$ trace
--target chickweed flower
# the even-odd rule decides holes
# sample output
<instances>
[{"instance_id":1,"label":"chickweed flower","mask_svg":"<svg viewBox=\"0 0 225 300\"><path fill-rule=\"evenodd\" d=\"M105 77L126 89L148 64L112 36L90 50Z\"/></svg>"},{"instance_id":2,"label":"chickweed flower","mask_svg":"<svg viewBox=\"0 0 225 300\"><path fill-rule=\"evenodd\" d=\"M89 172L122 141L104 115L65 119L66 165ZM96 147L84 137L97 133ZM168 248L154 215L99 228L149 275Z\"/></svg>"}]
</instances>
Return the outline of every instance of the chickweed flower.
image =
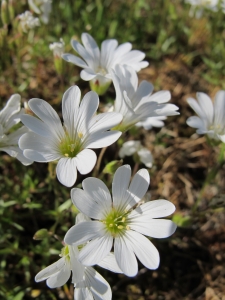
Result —
<instances>
[{"instance_id":1,"label":"chickweed flower","mask_svg":"<svg viewBox=\"0 0 225 300\"><path fill-rule=\"evenodd\" d=\"M81 91L77 86L72 86L64 93L62 101L62 113L64 121L63 126L59 117L54 109L45 101L37 98L31 99L28 103L29 107L39 118L28 115L22 116L21 120L32 132L27 133L20 138L19 143L20 148L23 150L24 156L38 162L45 162L58 161L56 172L58 179L62 184L68 187L74 185L77 177L77 170L82 174L87 174L92 170L96 162L96 153L88 148L100 148L108 146L115 142L120 136L122 132L116 131L108 131L122 120L122 116L117 113L104 113L95 115L99 102L98 95L94 92L90 92L86 94L80 104Z\"/></svg>"},{"instance_id":2,"label":"chickweed flower","mask_svg":"<svg viewBox=\"0 0 225 300\"><path fill-rule=\"evenodd\" d=\"M225 143L225 91L223 90L216 93L214 104L207 94L200 92L197 93L197 101L192 98L188 98L188 103L196 113L199 116L192 116L187 119L187 124L191 127L196 128L198 134L207 134L210 139L220 140Z\"/></svg>"},{"instance_id":3,"label":"chickweed flower","mask_svg":"<svg viewBox=\"0 0 225 300\"><path fill-rule=\"evenodd\" d=\"M111 300L112 294L111 289L108 283L94 268L85 266L78 261L78 257L81 246L78 247L74 245L70 246L65 244L65 245L61 251L61 257L58 261L47 267L38 273L35 277L35 281L38 282L45 280L49 288L55 288L60 287L68 281L72 272L72 282L75 288L74 295L74 300L100 299L105 300ZM103 259L99 265L100 266L116 273L122 273L116 262L115 257L113 253L108 253L110 254ZM76 216L76 225L89 219L87 217L80 213Z\"/></svg>"},{"instance_id":4,"label":"chickweed flower","mask_svg":"<svg viewBox=\"0 0 225 300\"><path fill-rule=\"evenodd\" d=\"M17 158L22 164L27 165L31 164L33 161L23 156L22 150L18 146L18 140L23 134L28 132L28 129L24 126L14 131L11 131L14 125L19 124L21 116L24 112L21 108L21 98L19 94L15 94L11 96L6 105L0 112L0 151L3 151L7 153L11 156Z\"/></svg>"},{"instance_id":5,"label":"chickweed flower","mask_svg":"<svg viewBox=\"0 0 225 300\"><path fill-rule=\"evenodd\" d=\"M62 38L61 37L60 42L55 42L50 44L49 47L53 52L54 60L55 67L58 74L62 74L63 65L63 61L61 57L62 53L63 54L65 46L65 44Z\"/></svg>"},{"instance_id":6,"label":"chickweed flower","mask_svg":"<svg viewBox=\"0 0 225 300\"><path fill-rule=\"evenodd\" d=\"M49 14L51 13L52 7L52 0L28 0L28 3L31 10L38 14L40 14L40 17L43 23L47 24L49 21Z\"/></svg>"},{"instance_id":7,"label":"chickweed flower","mask_svg":"<svg viewBox=\"0 0 225 300\"><path fill-rule=\"evenodd\" d=\"M159 253L155 247L145 235L157 238L164 238L173 234L177 226L171 221L157 218L168 216L174 212L175 206L167 200L158 200L152 201L139 205L148 188L150 180L149 174L146 169L142 169L137 172L130 183L131 173L131 169L129 165L125 165L117 169L113 179L112 188L112 199L108 189L102 181L96 178L87 178L82 182L83 189L76 188L71 190L71 196L73 204L84 214L88 216L91 220L76 225L69 229L65 236L65 242L71 246L74 242L78 245L88 242L81 250L78 256L78 260L84 265L89 266L99 263L105 258L113 247L116 261L122 272L128 276L136 276L138 269L136 257L141 261L143 265L150 269L156 269L159 265Z\"/></svg>"},{"instance_id":8,"label":"chickweed flower","mask_svg":"<svg viewBox=\"0 0 225 300\"><path fill-rule=\"evenodd\" d=\"M153 159L151 152L146 148L141 145L140 141L131 141L124 142L119 152L119 156L122 158L124 158L126 156L130 156L136 153L138 154L139 160L141 163L145 164L146 167L150 168L152 167Z\"/></svg>"},{"instance_id":9,"label":"chickweed flower","mask_svg":"<svg viewBox=\"0 0 225 300\"><path fill-rule=\"evenodd\" d=\"M144 68L148 66L148 62L144 61L143 60L145 56L143 52L136 50L131 51L132 45L129 43L125 43L118 46L117 40L113 39L106 40L102 42L100 50L96 42L91 35L87 33L83 33L81 37L82 42L83 46L75 40L71 41L72 46L76 52L80 55L81 58L71 54L66 53L62 55L63 59L74 64L83 68L80 75L82 79L86 81L90 81L91 89L95 91L100 95L104 94L108 88L111 82L111 69L117 64L124 65L128 65L134 69L137 72Z\"/></svg>"},{"instance_id":10,"label":"chickweed flower","mask_svg":"<svg viewBox=\"0 0 225 300\"><path fill-rule=\"evenodd\" d=\"M160 91L152 95L153 89L154 88L152 84L146 81L142 81L138 87L138 78L136 73L133 69L128 66L122 66L116 65L114 70L112 70L113 83L115 87L116 93L116 98L114 106L114 111L123 114L123 121L118 125L117 129L122 131L126 131L134 125L137 124L137 126L143 126L147 129L151 128L155 121L160 121L168 116L178 115L180 113L177 112L178 108L176 105L165 103L170 100L171 96L169 91Z\"/></svg>"},{"instance_id":11,"label":"chickweed flower","mask_svg":"<svg viewBox=\"0 0 225 300\"><path fill-rule=\"evenodd\" d=\"M65 44L62 38L60 38L60 42L55 42L50 44L49 46L50 50L54 51L53 52L53 55L56 57L61 58L61 56L63 53L65 48Z\"/></svg>"},{"instance_id":12,"label":"chickweed flower","mask_svg":"<svg viewBox=\"0 0 225 300\"><path fill-rule=\"evenodd\" d=\"M77 247L73 246L65 245L61 252L61 257L58 261L47 267L38 273L35 278L35 281L38 282L45 280L49 288L55 288L63 286L69 279L72 271L72 282L75 288L74 295L74 299L77 300L96 299L111 300L112 296L111 288L108 283L94 268L90 267L86 267L79 262L77 258L79 251Z\"/></svg>"},{"instance_id":13,"label":"chickweed flower","mask_svg":"<svg viewBox=\"0 0 225 300\"><path fill-rule=\"evenodd\" d=\"M39 18L35 18L30 11L25 11L25 12L19 15L18 17L20 21L20 24L22 31L26 33L29 29L32 29L38 26L40 26L40 23Z\"/></svg>"}]
</instances>

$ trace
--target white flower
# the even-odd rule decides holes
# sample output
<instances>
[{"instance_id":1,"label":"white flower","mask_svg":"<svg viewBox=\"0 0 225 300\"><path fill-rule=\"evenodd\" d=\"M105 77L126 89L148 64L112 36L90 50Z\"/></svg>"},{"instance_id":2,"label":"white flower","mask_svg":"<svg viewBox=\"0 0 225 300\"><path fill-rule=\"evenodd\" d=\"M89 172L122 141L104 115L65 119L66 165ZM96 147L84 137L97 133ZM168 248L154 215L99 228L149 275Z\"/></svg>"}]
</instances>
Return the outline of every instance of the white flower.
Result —
<instances>
[{"instance_id":1,"label":"white flower","mask_svg":"<svg viewBox=\"0 0 225 300\"><path fill-rule=\"evenodd\" d=\"M47 267L38 273L35 278L35 281L38 282L45 280L49 288L55 288L59 287L63 285L67 282L70 277L72 271L72 282L75 288L74 297L75 300L90 300L94 299L111 300L112 294L111 289L108 283L95 269L91 267L87 267L81 264L78 260L79 251L76 245L68 246L70 245L65 245L61 252L61 257L58 261ZM104 268L117 273L122 273L116 262L115 257L113 253L108 253L110 254L103 259L99 265ZM81 214L78 214L76 220L76 225L89 219Z\"/></svg>"},{"instance_id":2,"label":"white flower","mask_svg":"<svg viewBox=\"0 0 225 300\"><path fill-rule=\"evenodd\" d=\"M211 10L212 11L217 12L221 4L222 9L224 7L225 1L223 0L220 3L220 0L184 0L188 3L192 5L189 14L192 18L194 16L197 18L201 18L205 9Z\"/></svg>"},{"instance_id":3,"label":"white flower","mask_svg":"<svg viewBox=\"0 0 225 300\"><path fill-rule=\"evenodd\" d=\"M150 269L156 269L159 265L159 253L155 247L145 235L157 238L164 238L169 236L174 233L176 226L172 221L157 218L168 216L174 212L175 206L167 200L157 200L148 202L138 206L138 204L144 196L148 188L150 180L148 170L142 169L137 172L129 185L131 174L131 168L127 164L117 169L113 179L112 188L112 199L108 189L102 181L96 178L88 178L83 181L82 185L84 190L76 188L71 190L71 197L74 205L84 214L93 220L80 223L70 228L66 234L64 239L67 244L71 244L75 243L78 245L90 241L82 249L79 254L78 259L82 264L89 266L99 263L106 257L114 245L114 252L117 263L122 272L129 276L136 276L138 269L136 257L141 261L143 265Z\"/></svg>"},{"instance_id":4,"label":"white flower","mask_svg":"<svg viewBox=\"0 0 225 300\"><path fill-rule=\"evenodd\" d=\"M27 32L30 29L32 29L38 26L40 26L40 22L38 18L33 17L32 13L29 11L25 11L25 12L19 15L18 17L20 21L21 29L22 27L23 32Z\"/></svg>"},{"instance_id":5,"label":"white flower","mask_svg":"<svg viewBox=\"0 0 225 300\"><path fill-rule=\"evenodd\" d=\"M62 250L61 258L58 261L47 267L38 273L35 278L35 281L38 282L45 280L49 288L55 288L63 286L69 279L72 271L72 282L75 288L74 299L79 300L95 299L99 299L110 300L112 296L111 289L108 283L94 268L90 267L86 267L79 262L77 258L79 253L78 247L74 246L70 246L66 245ZM102 264L104 264L112 266L112 270L116 270L115 266L116 262L113 254L109 254L105 259Z\"/></svg>"},{"instance_id":6,"label":"white flower","mask_svg":"<svg viewBox=\"0 0 225 300\"><path fill-rule=\"evenodd\" d=\"M55 42L50 44L49 46L50 50L54 51L53 52L53 55L57 57L61 57L62 53L63 54L65 46L65 44L62 38L60 38L60 42Z\"/></svg>"},{"instance_id":7,"label":"white flower","mask_svg":"<svg viewBox=\"0 0 225 300\"><path fill-rule=\"evenodd\" d=\"M178 108L176 105L165 103L170 100L171 96L169 91L160 91L152 95L153 89L154 88L152 84L146 81L142 81L138 87L138 78L136 73L133 69L128 66L122 66L116 65L114 70L112 71L113 81L115 87L116 93L116 98L114 106L114 111L119 112L123 115L123 120L118 127L120 131L125 131L137 123L137 126L143 126L147 129L151 128L152 125L169 116L177 115L180 113L177 112Z\"/></svg>"},{"instance_id":8,"label":"white flower","mask_svg":"<svg viewBox=\"0 0 225 300\"><path fill-rule=\"evenodd\" d=\"M197 128L197 134L207 134L211 138L216 140L220 140L225 143L225 91L221 89L216 95L214 105L211 100L207 94L201 92L197 93L197 97L198 101L192 98L188 98L188 103L196 113L199 116L192 116L187 119L187 123L190 127Z\"/></svg>"},{"instance_id":9,"label":"white flower","mask_svg":"<svg viewBox=\"0 0 225 300\"><path fill-rule=\"evenodd\" d=\"M72 186L75 182L77 177L77 169L82 174L87 174L92 170L96 162L96 153L88 148L100 148L108 146L115 142L120 136L122 132L114 131L108 131L121 121L122 116L117 113L103 113L94 116L99 104L98 95L94 92L88 92L85 96L80 104L81 91L77 86L72 86L64 93L62 101L62 113L64 121L63 127L60 119L55 110L44 100L34 98L29 101L29 108L39 117L37 118L25 114L21 119L24 124L32 131L22 136L19 141L19 145L26 157L38 162L47 162L59 160L56 169L58 180L64 185L68 187Z\"/></svg>"},{"instance_id":10,"label":"white flower","mask_svg":"<svg viewBox=\"0 0 225 300\"><path fill-rule=\"evenodd\" d=\"M29 130L24 126L18 129L11 133L11 128L15 125L19 123L21 116L24 112L21 108L20 105L21 98L19 94L15 94L11 96L6 105L0 112L0 150L6 152L11 156L17 158L22 164L27 165L31 164L33 162L26 158L23 154L21 150L18 146L18 141L21 136Z\"/></svg>"},{"instance_id":11,"label":"white flower","mask_svg":"<svg viewBox=\"0 0 225 300\"><path fill-rule=\"evenodd\" d=\"M156 117L150 117L145 120L141 122L139 122L135 125L138 127L142 127L143 125L144 129L148 130L152 128L153 127L157 127L159 128L164 126L166 124L162 121L167 119L167 117L165 116L158 116Z\"/></svg>"},{"instance_id":12,"label":"white flower","mask_svg":"<svg viewBox=\"0 0 225 300\"><path fill-rule=\"evenodd\" d=\"M31 10L32 10L36 13L41 15L40 17L43 22L43 23L47 24L49 21L49 14L51 13L52 7L52 0L28 0L29 5Z\"/></svg>"},{"instance_id":13,"label":"white flower","mask_svg":"<svg viewBox=\"0 0 225 300\"><path fill-rule=\"evenodd\" d=\"M91 88L97 91L97 87L102 88L102 94L106 91L111 82L111 69L117 64L124 65L128 65L134 69L137 72L144 68L148 66L148 62L142 61L146 55L142 52L137 50L131 50L132 46L131 43L125 43L118 46L117 40L111 39L103 41L100 50L94 39L88 33L83 33L81 37L82 42L84 46L74 40L71 41L72 46L74 49L83 59L71 54L66 53L62 55L65 60L83 68L80 75L82 79L87 81L91 81Z\"/></svg>"},{"instance_id":14,"label":"white flower","mask_svg":"<svg viewBox=\"0 0 225 300\"><path fill-rule=\"evenodd\" d=\"M119 156L122 158L125 156L130 156L137 152L138 155L140 160L146 167L150 168L152 167L153 159L151 152L146 148L141 145L140 141L128 141L124 143L123 144L119 152Z\"/></svg>"}]
</instances>

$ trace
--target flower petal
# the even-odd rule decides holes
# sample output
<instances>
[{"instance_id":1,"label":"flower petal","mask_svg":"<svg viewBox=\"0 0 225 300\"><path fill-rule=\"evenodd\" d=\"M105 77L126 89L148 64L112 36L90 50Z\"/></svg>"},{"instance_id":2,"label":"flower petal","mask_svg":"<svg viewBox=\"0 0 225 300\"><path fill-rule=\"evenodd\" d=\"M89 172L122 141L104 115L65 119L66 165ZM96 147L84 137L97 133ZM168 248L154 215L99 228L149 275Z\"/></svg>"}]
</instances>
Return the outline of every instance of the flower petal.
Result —
<instances>
[{"instance_id":1,"label":"flower petal","mask_svg":"<svg viewBox=\"0 0 225 300\"><path fill-rule=\"evenodd\" d=\"M214 124L221 126L221 128L224 128L225 122L224 118L225 114L225 91L221 90L222 91L217 92L215 99L214 108L215 108L214 119Z\"/></svg>"},{"instance_id":2,"label":"flower petal","mask_svg":"<svg viewBox=\"0 0 225 300\"><path fill-rule=\"evenodd\" d=\"M21 136L19 140L19 147L23 150L32 150L36 152L38 152L45 157L45 161L52 161L60 158L61 154L59 153L58 148L56 144L57 141L54 141L54 139L43 137L37 134L32 132L28 132Z\"/></svg>"},{"instance_id":3,"label":"flower petal","mask_svg":"<svg viewBox=\"0 0 225 300\"><path fill-rule=\"evenodd\" d=\"M113 243L113 237L109 235L107 237L106 233L104 236L95 238L95 239L91 241L87 244L85 246L80 252L78 258L81 263L87 266L91 266L100 263L109 253L112 247Z\"/></svg>"},{"instance_id":4,"label":"flower petal","mask_svg":"<svg viewBox=\"0 0 225 300\"><path fill-rule=\"evenodd\" d=\"M132 48L132 44L128 42L127 42L125 43L124 43L120 45L115 49L114 54L114 61L113 59L114 64L116 64L118 59L119 60L121 59L119 58L129 52Z\"/></svg>"},{"instance_id":5,"label":"flower petal","mask_svg":"<svg viewBox=\"0 0 225 300\"><path fill-rule=\"evenodd\" d=\"M115 240L114 245L114 249L115 257L119 267L125 275L130 276L132 276L131 277L136 275L138 271L138 266L136 258L130 244L125 235L120 237L116 237Z\"/></svg>"},{"instance_id":6,"label":"flower petal","mask_svg":"<svg viewBox=\"0 0 225 300\"><path fill-rule=\"evenodd\" d=\"M105 210L103 210L104 206L103 207L103 203L99 203L97 202L99 197L99 195L97 195L93 190L94 198L92 198L92 194L89 194L86 190L82 190L77 188L75 188L71 190L71 198L74 205L84 214L91 218L99 220L101 220L104 218L104 214ZM87 178L90 179L90 180L95 178ZM86 178L83 182L83 185L85 180L87 180ZM95 186L95 190L96 192L96 188ZM105 200L105 198L102 199Z\"/></svg>"},{"instance_id":7,"label":"flower petal","mask_svg":"<svg viewBox=\"0 0 225 300\"><path fill-rule=\"evenodd\" d=\"M38 273L35 277L35 281L38 282L42 281L55 274L61 271L65 265L65 257L63 257L56 262L47 267Z\"/></svg>"},{"instance_id":8,"label":"flower petal","mask_svg":"<svg viewBox=\"0 0 225 300\"><path fill-rule=\"evenodd\" d=\"M20 106L21 96L18 94L13 94L7 102L3 109L0 112L0 123L3 124L3 127L7 127L8 124L7 123L10 118L11 117L16 114L20 111Z\"/></svg>"},{"instance_id":9,"label":"flower petal","mask_svg":"<svg viewBox=\"0 0 225 300\"><path fill-rule=\"evenodd\" d=\"M28 104L31 109L47 126L52 133L60 140L64 135L65 134L59 117L55 110L46 101L36 98L32 98L34 99L29 100Z\"/></svg>"},{"instance_id":10,"label":"flower petal","mask_svg":"<svg viewBox=\"0 0 225 300\"><path fill-rule=\"evenodd\" d=\"M210 98L207 94L200 92L198 93L197 94L198 102L202 111L203 111L210 123L214 122L213 121L214 110L212 102Z\"/></svg>"},{"instance_id":11,"label":"flower petal","mask_svg":"<svg viewBox=\"0 0 225 300\"><path fill-rule=\"evenodd\" d=\"M35 117L28 115L22 115L21 118L22 123L32 131L37 134L41 136L50 138L54 138L54 133L52 133L52 132L46 124L39 119Z\"/></svg>"},{"instance_id":12,"label":"flower petal","mask_svg":"<svg viewBox=\"0 0 225 300\"><path fill-rule=\"evenodd\" d=\"M85 61L84 61L78 57L74 55L67 53L63 53L61 57L68 62L70 62L82 68L87 68L88 66Z\"/></svg>"},{"instance_id":13,"label":"flower petal","mask_svg":"<svg viewBox=\"0 0 225 300\"><path fill-rule=\"evenodd\" d=\"M104 183L104 182L96 178L87 178L83 180L82 185L84 190L89 196L91 198L94 205L98 206L99 213L101 210L101 214L107 213L111 208L112 202L111 196L109 191L107 187ZM98 219L102 219L102 216L101 218Z\"/></svg>"},{"instance_id":14,"label":"flower petal","mask_svg":"<svg viewBox=\"0 0 225 300\"><path fill-rule=\"evenodd\" d=\"M177 227L175 223L170 220L158 219L153 219L147 220L147 218L143 219L143 221L141 217L137 219L130 224L130 228L145 235L155 238L166 238L172 235L175 231Z\"/></svg>"},{"instance_id":15,"label":"flower petal","mask_svg":"<svg viewBox=\"0 0 225 300\"><path fill-rule=\"evenodd\" d=\"M95 62L93 56L89 54L89 53L80 43L73 39L71 40L71 44L74 49L85 61L89 67L93 69L95 65Z\"/></svg>"},{"instance_id":16,"label":"flower petal","mask_svg":"<svg viewBox=\"0 0 225 300\"><path fill-rule=\"evenodd\" d=\"M116 48L118 44L117 40L113 39L109 39L102 42L101 47L101 56L100 65L104 68L106 69L110 67L113 62L113 55Z\"/></svg>"},{"instance_id":17,"label":"flower petal","mask_svg":"<svg viewBox=\"0 0 225 300\"><path fill-rule=\"evenodd\" d=\"M48 286L48 287L53 288L61 287L62 286L67 282L70 277L70 273L71 274L69 262L66 260L64 261L66 262L63 268L59 272L52 276L48 278L46 282Z\"/></svg>"},{"instance_id":18,"label":"flower petal","mask_svg":"<svg viewBox=\"0 0 225 300\"><path fill-rule=\"evenodd\" d=\"M75 159L77 168L80 173L82 174L86 174L90 172L94 167L97 159L97 157L94 151L89 149L85 149L78 153L77 156L73 159Z\"/></svg>"},{"instance_id":19,"label":"flower petal","mask_svg":"<svg viewBox=\"0 0 225 300\"><path fill-rule=\"evenodd\" d=\"M90 68L85 68L85 69L81 71L80 76L83 80L88 81L89 81L93 79L97 76L96 72L94 70Z\"/></svg>"},{"instance_id":20,"label":"flower petal","mask_svg":"<svg viewBox=\"0 0 225 300\"><path fill-rule=\"evenodd\" d=\"M150 269L157 269L159 265L160 260L158 251L156 248L146 237L139 233L134 231L127 231L126 234L126 238L130 240L129 241L130 246L134 252L135 254L144 266Z\"/></svg>"},{"instance_id":21,"label":"flower petal","mask_svg":"<svg viewBox=\"0 0 225 300\"><path fill-rule=\"evenodd\" d=\"M145 164L146 167L150 168L152 167L153 159L151 152L146 148L142 147L144 148L141 148L138 152L139 158L140 156L140 161L144 164Z\"/></svg>"},{"instance_id":22,"label":"flower petal","mask_svg":"<svg viewBox=\"0 0 225 300\"><path fill-rule=\"evenodd\" d=\"M100 58L100 51L98 46L96 42L90 34L86 33L82 33L81 37L82 41L83 44L85 48L91 56L93 56L94 61L96 61L98 65Z\"/></svg>"},{"instance_id":23,"label":"flower petal","mask_svg":"<svg viewBox=\"0 0 225 300\"><path fill-rule=\"evenodd\" d=\"M80 288L81 283L78 283L76 286L74 293L74 300L93 300L93 296L89 288L85 287L83 287L84 283Z\"/></svg>"},{"instance_id":24,"label":"flower petal","mask_svg":"<svg viewBox=\"0 0 225 300\"><path fill-rule=\"evenodd\" d=\"M77 177L77 169L76 162L75 158L61 158L58 162L56 169L56 171L57 177L60 182L61 183L66 186L69 187L73 186L75 184Z\"/></svg>"},{"instance_id":25,"label":"flower petal","mask_svg":"<svg viewBox=\"0 0 225 300\"><path fill-rule=\"evenodd\" d=\"M112 271L110 272L119 273L123 273L121 269L119 267L115 258L115 255L114 254L110 252L100 263L98 263L99 266L106 269Z\"/></svg>"},{"instance_id":26,"label":"flower petal","mask_svg":"<svg viewBox=\"0 0 225 300\"><path fill-rule=\"evenodd\" d=\"M77 284L75 283L79 282L83 280L84 273L85 271L85 267L79 262L77 258L79 253L79 251L77 247L73 245L74 246L69 246L69 254L71 266L72 274L72 283Z\"/></svg>"},{"instance_id":27,"label":"flower petal","mask_svg":"<svg viewBox=\"0 0 225 300\"><path fill-rule=\"evenodd\" d=\"M141 218L145 217L147 221L148 220L154 218L158 218L165 217L170 215L174 212L176 208L175 208L174 204L169 201L163 199L159 199L159 200L150 201L146 203L145 203L138 207L129 214L129 218L137 218L141 217Z\"/></svg>"},{"instance_id":28,"label":"flower petal","mask_svg":"<svg viewBox=\"0 0 225 300\"><path fill-rule=\"evenodd\" d=\"M80 104L79 113L77 123L77 131L80 132L85 135L86 131L88 130L90 121L94 114L95 114L99 104L99 98L97 94L95 92L91 91L87 93L86 93Z\"/></svg>"},{"instance_id":29,"label":"flower petal","mask_svg":"<svg viewBox=\"0 0 225 300\"><path fill-rule=\"evenodd\" d=\"M87 137L84 143L84 147L92 148L96 149L97 148L101 148L106 147L112 144L116 141L118 140L122 133L122 132L114 130L113 131L99 132L92 133L91 135Z\"/></svg>"},{"instance_id":30,"label":"flower petal","mask_svg":"<svg viewBox=\"0 0 225 300\"><path fill-rule=\"evenodd\" d=\"M109 112L105 113L102 113L97 115L93 117L89 125L89 133L97 132L101 131L105 131L110 129L114 127L119 124L122 120L123 116L119 113L115 112Z\"/></svg>"},{"instance_id":31,"label":"flower petal","mask_svg":"<svg viewBox=\"0 0 225 300\"><path fill-rule=\"evenodd\" d=\"M150 83L144 80L140 84L132 98L133 107L139 106L145 103L150 101L150 96L154 88L154 86Z\"/></svg>"},{"instance_id":32,"label":"flower petal","mask_svg":"<svg viewBox=\"0 0 225 300\"><path fill-rule=\"evenodd\" d=\"M159 91L155 93L153 95L152 94L150 98L152 99L150 100L156 102L160 104L168 102L171 98L171 94L170 92L166 90L161 90L163 91Z\"/></svg>"},{"instance_id":33,"label":"flower petal","mask_svg":"<svg viewBox=\"0 0 225 300\"><path fill-rule=\"evenodd\" d=\"M90 268L86 268L85 277L85 281L89 283L90 289L93 295L93 298L96 300L111 300L112 296L111 288L110 287L107 281L96 271L92 268L88 267Z\"/></svg>"},{"instance_id":34,"label":"flower petal","mask_svg":"<svg viewBox=\"0 0 225 300\"><path fill-rule=\"evenodd\" d=\"M131 169L129 165L125 165L123 166L118 168L115 173L114 176L112 184L113 205L115 207L123 207L124 203L123 204L123 199L126 199L127 195L127 191L131 176Z\"/></svg>"},{"instance_id":35,"label":"flower petal","mask_svg":"<svg viewBox=\"0 0 225 300\"><path fill-rule=\"evenodd\" d=\"M71 227L66 234L64 238L65 243L71 246L74 242L78 245L79 245L88 241L95 238L104 236L105 235L104 230L104 224L100 222L96 221L88 221L86 222L82 222L78 224Z\"/></svg>"},{"instance_id":36,"label":"flower petal","mask_svg":"<svg viewBox=\"0 0 225 300\"><path fill-rule=\"evenodd\" d=\"M136 152L137 152L141 145L140 141L128 141L124 143L123 143L122 147L119 152L119 155L122 159L125 156L130 156L134 154Z\"/></svg>"},{"instance_id":37,"label":"flower petal","mask_svg":"<svg viewBox=\"0 0 225 300\"><path fill-rule=\"evenodd\" d=\"M148 171L145 169L140 169L135 175L132 180L128 190L129 196L124 202L123 204L125 209L129 209L135 205L143 198L146 193L149 186L150 181L150 177Z\"/></svg>"},{"instance_id":38,"label":"flower petal","mask_svg":"<svg viewBox=\"0 0 225 300\"><path fill-rule=\"evenodd\" d=\"M64 121L64 125L68 131L69 135L72 140L75 139L76 131L76 125L78 116L81 93L80 90L78 86L72 86L64 93L62 101L62 113Z\"/></svg>"},{"instance_id":39,"label":"flower petal","mask_svg":"<svg viewBox=\"0 0 225 300\"><path fill-rule=\"evenodd\" d=\"M80 300L94 300L92 299L99 300L111 300L112 295L110 286L109 285L107 281L97 272L91 267L86 267L85 272L84 280L76 284L75 295L75 299Z\"/></svg>"},{"instance_id":40,"label":"flower petal","mask_svg":"<svg viewBox=\"0 0 225 300\"><path fill-rule=\"evenodd\" d=\"M203 121L203 120L196 116L192 116L188 118L186 122L190 127L197 128L204 132L205 131L207 131L207 129L205 125L206 125Z\"/></svg>"}]
</instances>

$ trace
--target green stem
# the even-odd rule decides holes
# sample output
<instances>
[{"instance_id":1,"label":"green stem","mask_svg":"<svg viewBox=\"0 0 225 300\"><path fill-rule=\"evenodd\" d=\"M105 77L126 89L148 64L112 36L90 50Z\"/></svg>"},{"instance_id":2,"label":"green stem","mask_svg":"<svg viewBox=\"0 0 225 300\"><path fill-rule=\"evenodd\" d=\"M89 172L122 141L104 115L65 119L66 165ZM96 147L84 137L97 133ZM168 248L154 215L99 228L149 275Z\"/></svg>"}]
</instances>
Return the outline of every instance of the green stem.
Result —
<instances>
[{"instance_id":1,"label":"green stem","mask_svg":"<svg viewBox=\"0 0 225 300\"><path fill-rule=\"evenodd\" d=\"M97 176L99 173L99 171L101 164L102 159L107 148L108 147L104 147L104 149L103 147L99 155L95 169L93 173L93 177L97 177Z\"/></svg>"}]
</instances>

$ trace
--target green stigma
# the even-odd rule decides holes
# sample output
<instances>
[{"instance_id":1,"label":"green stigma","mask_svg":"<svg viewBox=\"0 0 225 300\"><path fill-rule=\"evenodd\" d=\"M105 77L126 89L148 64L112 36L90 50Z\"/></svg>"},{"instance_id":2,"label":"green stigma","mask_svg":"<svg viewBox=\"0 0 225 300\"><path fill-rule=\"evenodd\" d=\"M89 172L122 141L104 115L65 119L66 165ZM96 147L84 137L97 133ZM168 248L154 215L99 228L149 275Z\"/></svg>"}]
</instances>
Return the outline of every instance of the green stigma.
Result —
<instances>
[{"instance_id":1,"label":"green stigma","mask_svg":"<svg viewBox=\"0 0 225 300\"><path fill-rule=\"evenodd\" d=\"M78 133L78 136L74 139L73 140L69 137L68 133L63 140L62 139L59 145L60 151L65 157L72 157L70 158L76 157L76 156L82 149L82 139L83 135L82 133Z\"/></svg>"},{"instance_id":2,"label":"green stigma","mask_svg":"<svg viewBox=\"0 0 225 300\"><path fill-rule=\"evenodd\" d=\"M105 224L107 231L111 233L111 235L115 237L116 236L124 233L125 231L130 229L128 225L127 217L127 213L122 212L120 211L116 211L114 208L107 216L103 222Z\"/></svg>"}]
</instances>

